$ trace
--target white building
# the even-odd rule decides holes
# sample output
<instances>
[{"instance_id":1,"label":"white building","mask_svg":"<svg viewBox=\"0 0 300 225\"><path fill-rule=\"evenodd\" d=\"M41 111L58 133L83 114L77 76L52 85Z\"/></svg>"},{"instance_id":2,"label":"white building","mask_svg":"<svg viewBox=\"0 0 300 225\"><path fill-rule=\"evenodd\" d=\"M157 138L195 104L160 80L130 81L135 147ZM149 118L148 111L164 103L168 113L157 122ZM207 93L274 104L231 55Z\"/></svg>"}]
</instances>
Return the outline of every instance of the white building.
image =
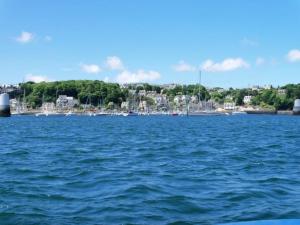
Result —
<instances>
[{"instance_id":1,"label":"white building","mask_svg":"<svg viewBox=\"0 0 300 225\"><path fill-rule=\"evenodd\" d=\"M287 93L286 89L278 89L277 91L279 95L286 95L286 91Z\"/></svg>"},{"instance_id":2,"label":"white building","mask_svg":"<svg viewBox=\"0 0 300 225\"><path fill-rule=\"evenodd\" d=\"M49 112L50 111L55 111L55 104L52 102L46 102L42 104L42 110L45 111Z\"/></svg>"},{"instance_id":3,"label":"white building","mask_svg":"<svg viewBox=\"0 0 300 225\"><path fill-rule=\"evenodd\" d=\"M166 95L156 95L155 102L157 106L166 106L167 104L167 99Z\"/></svg>"},{"instance_id":4,"label":"white building","mask_svg":"<svg viewBox=\"0 0 300 225\"><path fill-rule=\"evenodd\" d=\"M143 111L147 111L148 108L147 103L146 101L141 101L139 104L139 109Z\"/></svg>"},{"instance_id":5,"label":"white building","mask_svg":"<svg viewBox=\"0 0 300 225\"><path fill-rule=\"evenodd\" d=\"M225 102L224 105L224 109L227 110L235 110L236 106L234 102Z\"/></svg>"},{"instance_id":6,"label":"white building","mask_svg":"<svg viewBox=\"0 0 300 225\"><path fill-rule=\"evenodd\" d=\"M244 96L243 102L245 103L243 104L249 104L251 102L252 96Z\"/></svg>"},{"instance_id":7,"label":"white building","mask_svg":"<svg viewBox=\"0 0 300 225\"><path fill-rule=\"evenodd\" d=\"M192 97L191 95L190 101L191 103L196 104L200 101L198 101L198 96L194 95Z\"/></svg>"},{"instance_id":8,"label":"white building","mask_svg":"<svg viewBox=\"0 0 300 225\"><path fill-rule=\"evenodd\" d=\"M174 102L176 105L180 105L183 104L183 105L190 101L191 97L187 95L178 95L174 97Z\"/></svg>"},{"instance_id":9,"label":"white building","mask_svg":"<svg viewBox=\"0 0 300 225\"><path fill-rule=\"evenodd\" d=\"M174 89L177 85L178 84L166 84L159 86L163 89L170 90L170 89Z\"/></svg>"},{"instance_id":10,"label":"white building","mask_svg":"<svg viewBox=\"0 0 300 225\"><path fill-rule=\"evenodd\" d=\"M252 91L258 91L262 89L259 85L253 85L251 88Z\"/></svg>"},{"instance_id":11,"label":"white building","mask_svg":"<svg viewBox=\"0 0 300 225\"><path fill-rule=\"evenodd\" d=\"M59 95L58 99L56 101L56 106L61 109L67 109L72 108L77 105L79 105L79 104L78 100L74 99L73 97L69 97L65 95Z\"/></svg>"},{"instance_id":12,"label":"white building","mask_svg":"<svg viewBox=\"0 0 300 225\"><path fill-rule=\"evenodd\" d=\"M11 99L10 102L10 106L12 110L16 110L20 103L19 103L17 99Z\"/></svg>"},{"instance_id":13,"label":"white building","mask_svg":"<svg viewBox=\"0 0 300 225\"><path fill-rule=\"evenodd\" d=\"M124 110L128 110L129 108L129 103L127 100L126 102L122 102L121 105L121 109Z\"/></svg>"},{"instance_id":14,"label":"white building","mask_svg":"<svg viewBox=\"0 0 300 225\"><path fill-rule=\"evenodd\" d=\"M139 90L139 91L138 95L141 96L146 96L146 91L144 90Z\"/></svg>"},{"instance_id":15,"label":"white building","mask_svg":"<svg viewBox=\"0 0 300 225\"><path fill-rule=\"evenodd\" d=\"M264 89L270 90L271 88L272 90L272 85L268 84L270 85L264 85Z\"/></svg>"}]
</instances>

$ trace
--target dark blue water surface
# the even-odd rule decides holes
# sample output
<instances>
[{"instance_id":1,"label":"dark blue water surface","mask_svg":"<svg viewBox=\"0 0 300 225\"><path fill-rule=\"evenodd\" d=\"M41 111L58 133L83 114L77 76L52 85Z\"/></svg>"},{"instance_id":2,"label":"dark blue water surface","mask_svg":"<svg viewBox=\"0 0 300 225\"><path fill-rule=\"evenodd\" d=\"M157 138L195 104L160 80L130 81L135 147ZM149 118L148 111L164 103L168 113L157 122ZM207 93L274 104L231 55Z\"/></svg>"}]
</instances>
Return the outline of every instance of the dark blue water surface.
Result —
<instances>
[{"instance_id":1,"label":"dark blue water surface","mask_svg":"<svg viewBox=\"0 0 300 225\"><path fill-rule=\"evenodd\" d=\"M164 116L142 117L37 117L23 117L0 118L0 224L212 224L252 220L300 218L300 117L284 116L230 116L208 117L172 117Z\"/></svg>"}]
</instances>

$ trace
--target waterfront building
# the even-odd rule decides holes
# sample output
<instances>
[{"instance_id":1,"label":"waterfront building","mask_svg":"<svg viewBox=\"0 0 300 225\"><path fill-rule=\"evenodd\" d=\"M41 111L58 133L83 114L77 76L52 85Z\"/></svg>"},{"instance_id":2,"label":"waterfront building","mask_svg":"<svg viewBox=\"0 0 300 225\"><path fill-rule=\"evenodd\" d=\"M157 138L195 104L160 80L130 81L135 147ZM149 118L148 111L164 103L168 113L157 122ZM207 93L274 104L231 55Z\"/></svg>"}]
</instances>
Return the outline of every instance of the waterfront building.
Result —
<instances>
[{"instance_id":1,"label":"waterfront building","mask_svg":"<svg viewBox=\"0 0 300 225\"><path fill-rule=\"evenodd\" d=\"M165 106L167 106L167 96L165 95L156 95L155 102L158 107Z\"/></svg>"},{"instance_id":2,"label":"waterfront building","mask_svg":"<svg viewBox=\"0 0 300 225\"><path fill-rule=\"evenodd\" d=\"M190 102L190 103L194 104L198 104L199 103L199 99L198 96L194 95L192 97L191 95Z\"/></svg>"},{"instance_id":3,"label":"waterfront building","mask_svg":"<svg viewBox=\"0 0 300 225\"><path fill-rule=\"evenodd\" d=\"M174 100L173 100L176 105L180 105L182 102L182 96L180 95L178 95L174 97Z\"/></svg>"},{"instance_id":4,"label":"waterfront building","mask_svg":"<svg viewBox=\"0 0 300 225\"><path fill-rule=\"evenodd\" d=\"M74 99L73 97L69 97L66 95L59 95L58 99L56 100L56 104L57 108L62 109L67 109L74 108L75 105L79 105L79 104L78 100Z\"/></svg>"},{"instance_id":5,"label":"waterfront building","mask_svg":"<svg viewBox=\"0 0 300 225\"><path fill-rule=\"evenodd\" d=\"M42 104L42 110L45 112L51 112L55 111L55 104L52 102L46 102Z\"/></svg>"},{"instance_id":6,"label":"waterfront building","mask_svg":"<svg viewBox=\"0 0 300 225\"><path fill-rule=\"evenodd\" d=\"M129 101L125 101L127 102L122 102L121 105L121 109L123 110L127 110L125 111L129 110Z\"/></svg>"},{"instance_id":7,"label":"waterfront building","mask_svg":"<svg viewBox=\"0 0 300 225\"><path fill-rule=\"evenodd\" d=\"M235 110L236 108L236 104L233 102L225 102L224 105L223 109L224 108L226 110Z\"/></svg>"},{"instance_id":8,"label":"waterfront building","mask_svg":"<svg viewBox=\"0 0 300 225\"><path fill-rule=\"evenodd\" d=\"M12 111L16 111L19 106L20 106L20 102L16 99L10 99L10 106Z\"/></svg>"},{"instance_id":9,"label":"waterfront building","mask_svg":"<svg viewBox=\"0 0 300 225\"><path fill-rule=\"evenodd\" d=\"M148 109L147 101L140 101L139 106L139 110L146 112Z\"/></svg>"}]
</instances>

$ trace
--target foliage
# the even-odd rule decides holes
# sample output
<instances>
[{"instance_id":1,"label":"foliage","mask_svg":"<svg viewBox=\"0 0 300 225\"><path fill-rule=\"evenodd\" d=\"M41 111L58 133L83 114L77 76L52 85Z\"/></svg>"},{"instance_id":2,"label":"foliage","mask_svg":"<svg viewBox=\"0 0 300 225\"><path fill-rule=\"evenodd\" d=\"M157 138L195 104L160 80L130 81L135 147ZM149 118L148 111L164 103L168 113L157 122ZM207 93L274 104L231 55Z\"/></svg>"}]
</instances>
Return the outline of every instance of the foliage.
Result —
<instances>
[{"instance_id":1,"label":"foliage","mask_svg":"<svg viewBox=\"0 0 300 225\"><path fill-rule=\"evenodd\" d=\"M167 96L171 97L171 99L175 97L177 95L195 95L199 97L200 94L200 98L203 102L205 100L209 100L211 97L209 93L205 87L200 85L177 85L176 87L172 89L166 90L163 92L168 95Z\"/></svg>"},{"instance_id":2,"label":"foliage","mask_svg":"<svg viewBox=\"0 0 300 225\"><path fill-rule=\"evenodd\" d=\"M120 88L119 84L111 83L105 83L102 81L76 80L71 80L69 81L45 82L39 83L35 83L29 82L21 84L21 89L25 91L26 101L33 108L41 106L43 101L46 102L55 102L59 95L66 95L71 96L79 100L83 104L90 103L96 106L102 103L107 104L112 101L115 104L120 105L123 100L124 102L128 95L128 90ZM23 93L19 95L22 97Z\"/></svg>"},{"instance_id":3,"label":"foliage","mask_svg":"<svg viewBox=\"0 0 300 225\"><path fill-rule=\"evenodd\" d=\"M219 88L210 89L209 92L204 86L198 85L178 85L171 89L164 89L160 86L147 84L132 84L125 88L121 88L119 84L113 83L106 83L102 81L78 80L71 80L69 81L62 81L37 83L29 82L20 84L22 90L12 94L21 101L25 93L27 103L33 108L41 106L43 102L55 102L59 95L67 95L79 100L81 104L91 104L95 106L102 104L108 107L112 108L112 105L119 107L123 101L136 99L140 90L151 91L167 95L169 102L173 100L176 95L192 95L200 97L201 100L212 100L220 104L232 101L236 103L236 105L243 105L243 98L248 95L252 96L251 105L266 108L272 108L278 110L291 110L293 107L294 100L300 98L300 84L289 84L282 87L256 90L248 89L236 89L230 88L226 90ZM143 96L141 100L145 100L150 105L155 105L154 100L148 97ZM133 90L133 94L129 94L129 90Z\"/></svg>"}]
</instances>

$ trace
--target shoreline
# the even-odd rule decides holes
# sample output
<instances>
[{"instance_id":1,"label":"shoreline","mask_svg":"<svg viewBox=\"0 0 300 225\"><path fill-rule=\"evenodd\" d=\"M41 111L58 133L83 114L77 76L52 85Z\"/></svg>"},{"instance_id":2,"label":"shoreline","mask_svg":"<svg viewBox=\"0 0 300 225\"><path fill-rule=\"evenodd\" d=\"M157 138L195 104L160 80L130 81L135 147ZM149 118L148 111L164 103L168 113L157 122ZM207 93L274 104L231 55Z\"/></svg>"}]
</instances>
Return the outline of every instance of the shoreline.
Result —
<instances>
[{"instance_id":1,"label":"shoreline","mask_svg":"<svg viewBox=\"0 0 300 225\"><path fill-rule=\"evenodd\" d=\"M163 112L159 111L147 112L130 112L118 111L114 112L108 111L90 111L86 112L80 111L66 111L62 112L52 111L47 112L39 110L32 110L25 112L12 112L10 116L34 116L38 117L43 116L67 116L65 117L72 116L194 116L226 116L249 115L278 115L295 116L300 115L290 110L285 111L265 110L258 110L236 111L207 111L183 112Z\"/></svg>"}]
</instances>

